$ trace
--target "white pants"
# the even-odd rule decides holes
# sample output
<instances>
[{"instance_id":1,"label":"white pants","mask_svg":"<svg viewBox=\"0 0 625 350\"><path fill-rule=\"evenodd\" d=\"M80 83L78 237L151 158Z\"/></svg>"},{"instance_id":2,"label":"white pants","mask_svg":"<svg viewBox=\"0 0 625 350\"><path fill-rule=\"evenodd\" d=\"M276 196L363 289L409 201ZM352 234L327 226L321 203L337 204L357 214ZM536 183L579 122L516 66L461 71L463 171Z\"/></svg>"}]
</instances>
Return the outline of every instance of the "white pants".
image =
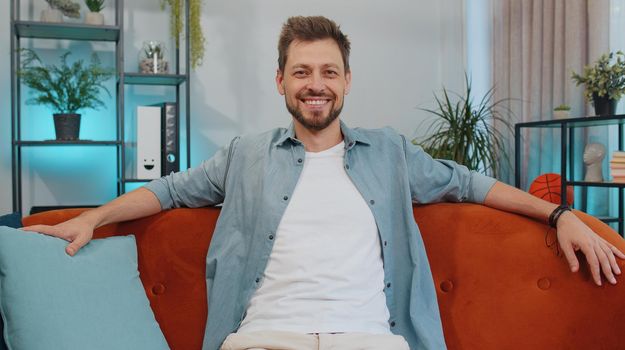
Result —
<instances>
[{"instance_id":1,"label":"white pants","mask_svg":"<svg viewBox=\"0 0 625 350\"><path fill-rule=\"evenodd\" d=\"M339 333L303 334L290 332L274 331L262 331L264 332L233 333L228 336L222 345L221 350L410 350L409 346L403 337L396 335L388 335L357 333Z\"/></svg>"}]
</instances>

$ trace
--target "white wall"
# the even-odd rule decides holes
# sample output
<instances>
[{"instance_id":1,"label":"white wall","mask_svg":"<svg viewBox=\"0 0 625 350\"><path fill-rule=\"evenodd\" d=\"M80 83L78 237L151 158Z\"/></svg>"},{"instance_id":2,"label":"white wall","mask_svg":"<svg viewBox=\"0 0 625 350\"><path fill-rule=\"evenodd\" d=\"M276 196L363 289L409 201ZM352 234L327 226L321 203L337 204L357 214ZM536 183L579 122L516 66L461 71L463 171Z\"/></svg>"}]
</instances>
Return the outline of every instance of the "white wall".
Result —
<instances>
[{"instance_id":1,"label":"white wall","mask_svg":"<svg viewBox=\"0 0 625 350\"><path fill-rule=\"evenodd\" d=\"M282 98L276 91L274 81L277 56L277 41L280 28L285 19L292 15L324 15L337 21L352 42L351 64L353 73L353 88L346 101L342 117L351 126L378 127L389 125L410 137L422 134L416 130L426 114L418 109L432 106L433 92L438 92L443 85L455 91L462 91L465 60L463 0L432 1L422 0L397 0L384 2L369 0L318 1L268 0L204 1L203 24L207 43L204 64L192 73L191 90L192 140L192 164L196 165L236 135L260 131L289 124L290 119ZM68 165L72 171L24 170L30 181L25 187L27 207L33 204L99 203L114 197L114 172L110 170L112 162L96 162L85 168L80 162ZM159 1L126 1L126 70L134 70L141 41L154 38L165 39L168 22L166 14L160 12ZM11 210L10 177L9 32L2 30L0 38L0 62L0 214ZM167 91L156 88L132 87L125 96L130 104L155 102L172 95ZM109 181L98 179L76 190L79 181L63 180L70 173L84 180L92 174L105 174ZM0 11L0 22L8 27L9 11ZM59 46L86 52L88 48L67 43ZM36 168L35 154L30 154L24 162ZM37 17L39 11L36 3L25 12ZM115 110L112 99L108 114ZM107 13L107 21L113 21L112 13ZM102 47L104 57L110 48ZM130 106L125 113L133 112ZM102 157L96 154L88 157Z\"/></svg>"}]
</instances>

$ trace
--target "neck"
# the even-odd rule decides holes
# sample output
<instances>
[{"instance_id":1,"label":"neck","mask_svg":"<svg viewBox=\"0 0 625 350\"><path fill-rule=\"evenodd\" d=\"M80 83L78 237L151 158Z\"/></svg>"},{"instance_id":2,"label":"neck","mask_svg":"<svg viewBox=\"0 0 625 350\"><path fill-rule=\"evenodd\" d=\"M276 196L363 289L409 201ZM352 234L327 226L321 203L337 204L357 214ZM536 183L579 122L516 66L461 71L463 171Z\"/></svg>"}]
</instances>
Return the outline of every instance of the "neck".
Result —
<instances>
[{"instance_id":1,"label":"neck","mask_svg":"<svg viewBox=\"0 0 625 350\"><path fill-rule=\"evenodd\" d=\"M306 128L294 119L293 121L296 138L303 143L306 151L311 152L320 152L328 149L338 144L344 139L340 127L340 122L337 117L329 126L322 130L311 130Z\"/></svg>"}]
</instances>

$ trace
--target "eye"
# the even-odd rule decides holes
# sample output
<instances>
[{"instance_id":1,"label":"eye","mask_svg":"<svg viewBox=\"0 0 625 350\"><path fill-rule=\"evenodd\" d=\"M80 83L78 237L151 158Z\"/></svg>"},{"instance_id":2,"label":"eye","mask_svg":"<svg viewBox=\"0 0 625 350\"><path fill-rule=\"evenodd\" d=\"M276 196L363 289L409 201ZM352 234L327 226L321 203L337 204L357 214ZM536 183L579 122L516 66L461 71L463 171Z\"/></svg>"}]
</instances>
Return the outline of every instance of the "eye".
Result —
<instances>
[{"instance_id":1,"label":"eye","mask_svg":"<svg viewBox=\"0 0 625 350\"><path fill-rule=\"evenodd\" d=\"M328 76L333 77L334 77L338 76L338 72L334 70L327 70L325 74Z\"/></svg>"},{"instance_id":2,"label":"eye","mask_svg":"<svg viewBox=\"0 0 625 350\"><path fill-rule=\"evenodd\" d=\"M308 73L304 70L298 70L294 71L293 75L296 77L305 77L307 74Z\"/></svg>"}]
</instances>

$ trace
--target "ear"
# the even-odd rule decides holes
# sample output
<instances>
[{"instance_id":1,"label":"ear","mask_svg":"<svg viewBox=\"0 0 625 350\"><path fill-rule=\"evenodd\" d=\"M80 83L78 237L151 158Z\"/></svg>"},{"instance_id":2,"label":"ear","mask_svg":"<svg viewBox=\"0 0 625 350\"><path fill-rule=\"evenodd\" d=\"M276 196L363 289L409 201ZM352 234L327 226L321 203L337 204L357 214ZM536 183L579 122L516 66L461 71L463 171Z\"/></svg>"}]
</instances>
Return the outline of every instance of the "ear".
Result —
<instances>
[{"instance_id":1,"label":"ear","mask_svg":"<svg viewBox=\"0 0 625 350\"><path fill-rule=\"evenodd\" d=\"M346 82L344 94L347 95L348 95L351 89L351 78L352 80L351 70L347 72L346 71L345 78Z\"/></svg>"},{"instance_id":2,"label":"ear","mask_svg":"<svg viewBox=\"0 0 625 350\"><path fill-rule=\"evenodd\" d=\"M278 68L276 74L276 78L275 78L277 89L280 95L285 95L285 91L283 83L284 83L284 76L282 71Z\"/></svg>"}]
</instances>

